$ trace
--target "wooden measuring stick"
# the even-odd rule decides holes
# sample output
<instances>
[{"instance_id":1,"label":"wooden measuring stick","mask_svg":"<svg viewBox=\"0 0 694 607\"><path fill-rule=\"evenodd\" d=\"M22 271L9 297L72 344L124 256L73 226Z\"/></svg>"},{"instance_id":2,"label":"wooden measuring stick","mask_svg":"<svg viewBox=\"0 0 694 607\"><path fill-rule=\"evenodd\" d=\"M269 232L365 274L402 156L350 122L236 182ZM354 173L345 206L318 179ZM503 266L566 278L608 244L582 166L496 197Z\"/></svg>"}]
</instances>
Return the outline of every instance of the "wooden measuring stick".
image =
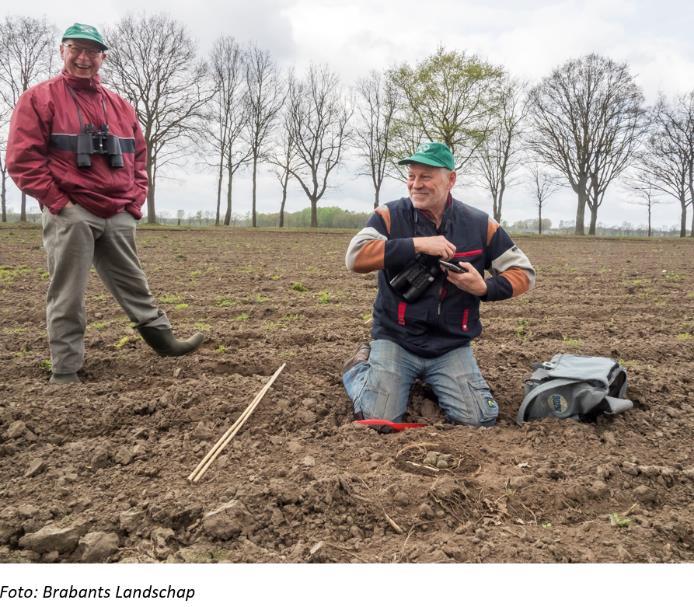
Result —
<instances>
[{"instance_id":1,"label":"wooden measuring stick","mask_svg":"<svg viewBox=\"0 0 694 607\"><path fill-rule=\"evenodd\" d=\"M195 482L199 481L212 463L233 438L253 412L276 379L285 367L287 363L283 363L254 398L247 408L243 411L239 417L203 458L193 472L189 475L188 480Z\"/></svg>"},{"instance_id":2,"label":"wooden measuring stick","mask_svg":"<svg viewBox=\"0 0 694 607\"><path fill-rule=\"evenodd\" d=\"M267 392L272 384L283 369L285 365L283 364L275 373L234 423L212 448L198 465L194 471L187 479L196 482L200 479L207 469L240 429Z\"/></svg>"}]
</instances>

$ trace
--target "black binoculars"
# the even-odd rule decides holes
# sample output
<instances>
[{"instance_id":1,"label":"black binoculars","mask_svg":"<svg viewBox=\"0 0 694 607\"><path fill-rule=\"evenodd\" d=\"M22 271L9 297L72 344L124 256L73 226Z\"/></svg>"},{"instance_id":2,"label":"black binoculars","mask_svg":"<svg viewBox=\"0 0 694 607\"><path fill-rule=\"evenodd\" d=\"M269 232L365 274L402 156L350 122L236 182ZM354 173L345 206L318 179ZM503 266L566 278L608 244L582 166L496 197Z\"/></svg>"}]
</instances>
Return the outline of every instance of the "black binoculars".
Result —
<instances>
[{"instance_id":1,"label":"black binoculars","mask_svg":"<svg viewBox=\"0 0 694 607\"><path fill-rule=\"evenodd\" d=\"M91 157L92 154L99 154L108 156L110 166L113 168L122 168L124 165L121 147L119 138L113 135L108 132L108 126L104 124L98 130L92 124L88 124L83 127L81 132L77 137L77 166L80 168L88 168L92 166Z\"/></svg>"},{"instance_id":2,"label":"black binoculars","mask_svg":"<svg viewBox=\"0 0 694 607\"><path fill-rule=\"evenodd\" d=\"M437 258L431 256L418 254L413 263L399 273L389 281L390 286L404 298L408 302L413 302L420 298L426 291L442 273L437 262Z\"/></svg>"}]
</instances>

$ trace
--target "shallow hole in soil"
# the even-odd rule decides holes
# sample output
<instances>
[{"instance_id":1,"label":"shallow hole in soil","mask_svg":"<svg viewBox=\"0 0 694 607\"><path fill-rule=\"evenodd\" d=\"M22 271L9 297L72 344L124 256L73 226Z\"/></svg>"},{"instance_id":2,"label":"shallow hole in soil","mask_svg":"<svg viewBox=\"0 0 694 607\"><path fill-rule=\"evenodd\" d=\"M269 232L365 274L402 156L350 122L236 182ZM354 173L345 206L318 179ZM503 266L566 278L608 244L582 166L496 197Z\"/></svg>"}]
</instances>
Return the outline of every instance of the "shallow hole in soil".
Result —
<instances>
[{"instance_id":1,"label":"shallow hole in soil","mask_svg":"<svg viewBox=\"0 0 694 607\"><path fill-rule=\"evenodd\" d=\"M403 447L396 455L394 459L394 465L404 471L416 474L436 477L450 475L456 476L469 474L479 467L479 462L468 454L429 442L418 442Z\"/></svg>"}]
</instances>

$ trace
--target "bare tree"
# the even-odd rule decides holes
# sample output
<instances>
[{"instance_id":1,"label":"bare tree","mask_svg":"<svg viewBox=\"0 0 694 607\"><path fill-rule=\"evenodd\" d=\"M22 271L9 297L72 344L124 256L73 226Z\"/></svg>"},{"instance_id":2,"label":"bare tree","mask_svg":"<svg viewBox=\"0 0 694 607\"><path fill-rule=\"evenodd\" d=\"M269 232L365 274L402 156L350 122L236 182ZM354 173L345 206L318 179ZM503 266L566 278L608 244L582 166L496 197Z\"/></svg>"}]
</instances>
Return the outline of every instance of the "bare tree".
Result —
<instances>
[{"instance_id":1,"label":"bare tree","mask_svg":"<svg viewBox=\"0 0 694 607\"><path fill-rule=\"evenodd\" d=\"M356 88L358 98L357 111L360 120L354 130L356 156L362 158L365 170L364 174L369 176L374 187L374 208L378 207L380 202L380 192L385 175L390 153L390 144L391 126L397 105L397 93L391 81L382 77L380 73L372 71L369 77L358 81Z\"/></svg>"},{"instance_id":2,"label":"bare tree","mask_svg":"<svg viewBox=\"0 0 694 607\"><path fill-rule=\"evenodd\" d=\"M594 235L598 209L602 202L606 188L612 180L624 170L634 150L641 123L643 96L633 80L626 64L618 64L594 53L578 59L569 61L540 82L530 93L530 116L534 130L530 139L531 147L538 156L565 176L578 198L575 231L582 236L585 232L585 207L589 206L591 213L590 233Z\"/></svg>"},{"instance_id":3,"label":"bare tree","mask_svg":"<svg viewBox=\"0 0 694 607\"><path fill-rule=\"evenodd\" d=\"M678 98L675 104L675 112L678 117L678 123L682 132L681 134L686 141L687 153L689 163L688 174L689 206L692 206L692 215L690 236L694 238L694 89L692 91Z\"/></svg>"},{"instance_id":4,"label":"bare tree","mask_svg":"<svg viewBox=\"0 0 694 607\"><path fill-rule=\"evenodd\" d=\"M5 134L0 135L0 197L1 219L3 223L7 222L7 167L4 161L7 148L7 142Z\"/></svg>"},{"instance_id":5,"label":"bare tree","mask_svg":"<svg viewBox=\"0 0 694 607\"><path fill-rule=\"evenodd\" d=\"M647 236L652 237L652 221L653 207L665 202L657 197L659 193L658 189L654 186L647 171L640 167L637 159L637 162L625 179L625 184L631 191L637 195L637 200L628 200L629 204L646 207L647 211L648 225Z\"/></svg>"},{"instance_id":6,"label":"bare tree","mask_svg":"<svg viewBox=\"0 0 694 607\"><path fill-rule=\"evenodd\" d=\"M538 234L542 235L542 212L547 203L547 199L560 188L556 175L550 173L543 169L542 165L538 162L534 162L530 164L528 169L532 179L531 189L535 198L538 211Z\"/></svg>"},{"instance_id":7,"label":"bare tree","mask_svg":"<svg viewBox=\"0 0 694 607\"><path fill-rule=\"evenodd\" d=\"M500 223L502 216L503 197L507 187L512 185L513 174L521 159L521 150L520 141L521 129L527 113L527 106L522 84L508 78L501 87L499 97L499 109L491 131L478 148L475 158L475 167L481 184L489 190L492 197L494 219Z\"/></svg>"},{"instance_id":8,"label":"bare tree","mask_svg":"<svg viewBox=\"0 0 694 607\"><path fill-rule=\"evenodd\" d=\"M210 57L210 67L215 93L209 104L210 109L205 128L206 142L216 156L215 165L217 172L217 193L215 225L220 225L221 195L224 178L227 177L227 202L224 224L228 226L231 218L232 194L232 183L235 172L249 159L250 150L243 140L243 136L248 124L248 118L244 77L244 58L242 50L233 37L223 36L215 41Z\"/></svg>"},{"instance_id":9,"label":"bare tree","mask_svg":"<svg viewBox=\"0 0 694 607\"><path fill-rule=\"evenodd\" d=\"M13 109L22 93L32 85L49 77L53 69L53 64L56 53L56 36L55 27L43 19L19 16L7 16L0 26L0 115L5 115ZM0 163L2 167L1 175L2 205L3 221L6 221L6 181L7 173L4 163ZM26 195L21 192L20 221L26 221Z\"/></svg>"},{"instance_id":10,"label":"bare tree","mask_svg":"<svg viewBox=\"0 0 694 607\"><path fill-rule=\"evenodd\" d=\"M257 166L259 162L267 158L265 147L270 133L276 122L279 113L284 103L284 91L279 78L277 67L269 52L251 45L246 54L245 73L247 91L248 121L248 138L251 150L252 168L252 226L256 227L256 216Z\"/></svg>"},{"instance_id":11,"label":"bare tree","mask_svg":"<svg viewBox=\"0 0 694 607\"><path fill-rule=\"evenodd\" d=\"M589 168L589 182L587 203L591 213L589 234L595 236L598 210L602 204L607 187L629 166L646 127L645 112L642 106L644 99L640 89L629 75L627 65L617 66L611 65L605 71L605 96L598 108L599 114L595 144Z\"/></svg>"},{"instance_id":12,"label":"bare tree","mask_svg":"<svg viewBox=\"0 0 694 607\"><path fill-rule=\"evenodd\" d=\"M418 144L424 141L439 141L444 143L453 151L460 169L470 159L489 133L498 104L498 96L503 70L472 56L439 48L435 54L426 58L414 67L404 65L389 71L388 77L400 95L401 102L393 124L393 145L394 159L402 158L414 152Z\"/></svg>"},{"instance_id":13,"label":"bare tree","mask_svg":"<svg viewBox=\"0 0 694 607\"><path fill-rule=\"evenodd\" d=\"M291 177L291 172L295 165L296 155L296 148L290 132L284 130L280 144L280 153L272 157L271 162L275 167L274 173L280 184L282 191L282 196L279 213L279 228L284 227L284 220L285 208L287 197L288 184Z\"/></svg>"},{"instance_id":14,"label":"bare tree","mask_svg":"<svg viewBox=\"0 0 694 607\"><path fill-rule=\"evenodd\" d=\"M191 154L185 145L200 128L206 106L214 92L209 83L206 64L198 59L196 46L184 26L165 14L136 18L129 16L122 19L105 33L111 49L104 65L106 76L111 85L134 105L142 128L147 147L147 169L149 190L147 200L147 223L156 223L155 200L157 175L162 168Z\"/></svg>"},{"instance_id":15,"label":"bare tree","mask_svg":"<svg viewBox=\"0 0 694 607\"><path fill-rule=\"evenodd\" d=\"M289 171L296 178L309 199L311 206L311 227L317 227L317 204L325 193L330 175L340 162L345 145L349 137L348 127L351 111L343 97L338 78L324 66L311 65L304 81L290 81L288 92L288 122L289 132L296 147L297 165Z\"/></svg>"},{"instance_id":16,"label":"bare tree","mask_svg":"<svg viewBox=\"0 0 694 607\"><path fill-rule=\"evenodd\" d=\"M270 162L274 168L273 172L280 184L282 189L282 196L279 214L279 228L284 227L284 218L287 195L288 184L292 175L292 171L298 170L296 145L293 138L290 122L290 114L286 106L282 120L282 126L279 137L276 138L274 148L269 157ZM290 89L295 85L293 72L290 71L287 78L288 88Z\"/></svg>"},{"instance_id":17,"label":"bare tree","mask_svg":"<svg viewBox=\"0 0 694 607\"><path fill-rule=\"evenodd\" d=\"M694 198L692 190L692 139L694 139L694 124L689 117L685 105L672 105L662 96L651 111L649 135L643 149L638 156L638 173L640 182L651 186L656 190L676 198L681 206L680 237L686 237L686 218L687 208Z\"/></svg>"},{"instance_id":18,"label":"bare tree","mask_svg":"<svg viewBox=\"0 0 694 607\"><path fill-rule=\"evenodd\" d=\"M232 191L233 179L238 170L247 165L252 155L250 147L239 137L235 138L233 142L230 136L225 152L224 161L226 170L227 186L226 203L227 201L224 223L225 227L231 225L232 211Z\"/></svg>"}]
</instances>

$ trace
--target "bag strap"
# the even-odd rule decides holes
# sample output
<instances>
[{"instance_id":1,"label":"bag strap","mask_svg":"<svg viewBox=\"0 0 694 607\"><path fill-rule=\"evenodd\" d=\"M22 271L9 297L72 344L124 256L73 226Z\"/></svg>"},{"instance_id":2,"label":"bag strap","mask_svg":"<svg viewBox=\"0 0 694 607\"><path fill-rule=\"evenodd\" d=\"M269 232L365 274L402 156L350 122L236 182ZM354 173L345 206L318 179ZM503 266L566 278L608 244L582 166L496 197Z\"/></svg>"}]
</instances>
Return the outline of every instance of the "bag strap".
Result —
<instances>
[{"instance_id":1,"label":"bag strap","mask_svg":"<svg viewBox=\"0 0 694 607\"><path fill-rule=\"evenodd\" d=\"M625 399L608 396L606 396L605 400L607 403L607 408L609 409L604 412L609 415L620 413L629 409L633 408L633 403L630 399Z\"/></svg>"}]
</instances>

